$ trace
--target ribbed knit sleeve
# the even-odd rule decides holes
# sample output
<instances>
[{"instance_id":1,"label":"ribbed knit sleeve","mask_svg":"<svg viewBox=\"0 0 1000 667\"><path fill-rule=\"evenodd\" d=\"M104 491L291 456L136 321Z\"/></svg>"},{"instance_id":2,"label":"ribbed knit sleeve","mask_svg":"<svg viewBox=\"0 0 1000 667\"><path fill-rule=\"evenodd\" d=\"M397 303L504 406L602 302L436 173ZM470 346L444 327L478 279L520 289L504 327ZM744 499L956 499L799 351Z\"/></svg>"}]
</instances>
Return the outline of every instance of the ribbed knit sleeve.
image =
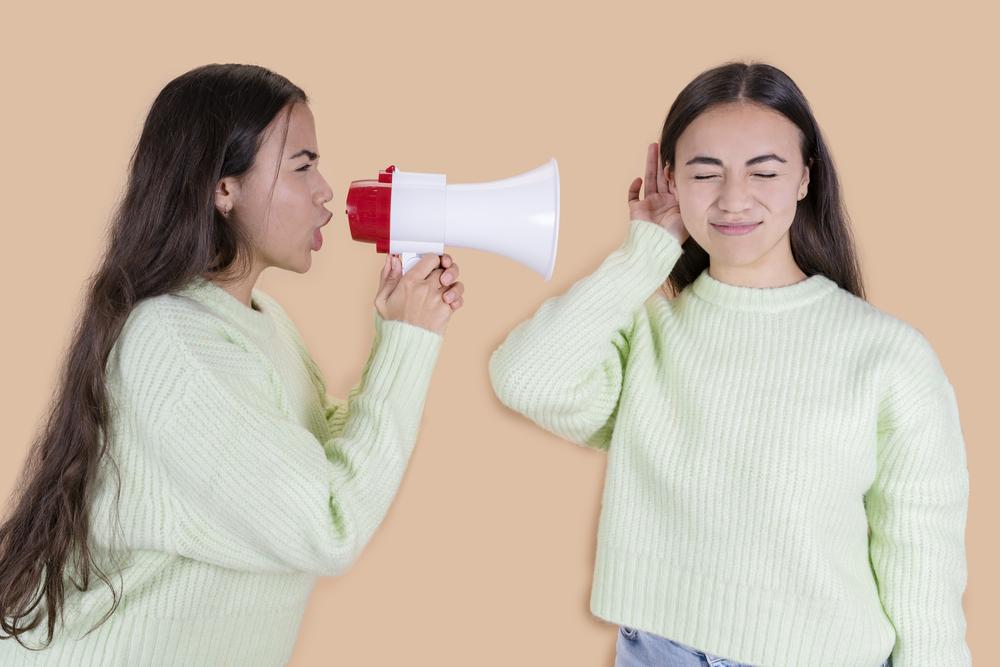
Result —
<instances>
[{"instance_id":1,"label":"ribbed knit sleeve","mask_svg":"<svg viewBox=\"0 0 1000 667\"><path fill-rule=\"evenodd\" d=\"M376 334L360 381L343 403L323 395L331 436L321 443L313 433L279 409L267 380L252 355L234 343L224 354L213 350L219 366L206 362L206 355L187 355L192 370L183 396L173 404L155 431L158 463L172 484L174 505L172 532L180 555L243 571L303 572L327 575L339 574L351 565L383 519L395 495L415 442L427 391L442 337L435 332L400 321L384 321L376 315Z\"/></svg>"},{"instance_id":2,"label":"ribbed knit sleeve","mask_svg":"<svg viewBox=\"0 0 1000 667\"><path fill-rule=\"evenodd\" d=\"M351 390L347 399L343 399L329 395L324 384L319 387L319 395L323 407L325 420L332 435L338 435L342 433L346 425L346 419L349 412L350 403L360 390L360 384L355 385Z\"/></svg>"},{"instance_id":3,"label":"ribbed knit sleeve","mask_svg":"<svg viewBox=\"0 0 1000 667\"><path fill-rule=\"evenodd\" d=\"M892 371L888 389L880 407L876 478L865 499L871 532L870 555L882 604L897 633L892 656L893 667L958 667L972 664L965 638L966 623L961 604L967 577L964 541L968 494L968 479L964 441L955 392L927 339L917 332L898 344L900 355Z\"/></svg>"},{"instance_id":4,"label":"ribbed knit sleeve","mask_svg":"<svg viewBox=\"0 0 1000 667\"><path fill-rule=\"evenodd\" d=\"M632 219L625 242L610 254L593 273L579 280L565 294L547 299L529 319L516 326L490 357L489 370L492 386L500 401L513 410L523 414L542 427L575 443L604 450L608 448L621 389L624 365L628 356L629 338L635 313L664 281L683 252L680 243L670 232L651 222Z\"/></svg>"},{"instance_id":5,"label":"ribbed knit sleeve","mask_svg":"<svg viewBox=\"0 0 1000 667\"><path fill-rule=\"evenodd\" d=\"M350 406L356 395L361 391L362 383L355 384L349 392L347 398L334 397L328 393L325 378L302 339L296 326L280 304L268 295L263 293L272 311L279 317L296 346L303 362L306 366L320 402L327 428L331 437L339 435L343 432ZM384 322L377 310L373 314L377 336L381 330Z\"/></svg>"}]
</instances>

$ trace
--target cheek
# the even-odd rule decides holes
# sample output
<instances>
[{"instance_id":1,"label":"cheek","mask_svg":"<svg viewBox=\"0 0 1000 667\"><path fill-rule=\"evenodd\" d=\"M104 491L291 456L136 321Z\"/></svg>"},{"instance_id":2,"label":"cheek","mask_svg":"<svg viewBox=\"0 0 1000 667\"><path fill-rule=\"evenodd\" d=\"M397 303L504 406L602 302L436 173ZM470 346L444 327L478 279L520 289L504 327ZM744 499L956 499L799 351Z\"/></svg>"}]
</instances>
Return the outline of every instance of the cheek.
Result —
<instances>
[{"instance_id":1,"label":"cheek","mask_svg":"<svg viewBox=\"0 0 1000 667\"><path fill-rule=\"evenodd\" d=\"M758 200L770 211L775 214L788 212L789 211L794 212L797 207L797 188L788 181L764 184L758 190Z\"/></svg>"},{"instance_id":2,"label":"cheek","mask_svg":"<svg viewBox=\"0 0 1000 667\"><path fill-rule=\"evenodd\" d=\"M293 185L284 186L280 191L276 190L274 196L271 207L271 215L273 224L283 237L289 237L296 234L296 229L300 237L304 228L308 227L310 222L309 211L311 204L308 195L298 191Z\"/></svg>"},{"instance_id":3,"label":"cheek","mask_svg":"<svg viewBox=\"0 0 1000 667\"><path fill-rule=\"evenodd\" d=\"M278 180L275 184L273 199L275 206L279 205L286 210L300 209L311 201L309 184L311 180L307 172L296 173L292 171L280 175Z\"/></svg>"},{"instance_id":4,"label":"cheek","mask_svg":"<svg viewBox=\"0 0 1000 667\"><path fill-rule=\"evenodd\" d=\"M682 218L687 222L693 222L705 219L715 197L712 187L704 184L693 185L685 184L677 188L676 194Z\"/></svg>"}]
</instances>

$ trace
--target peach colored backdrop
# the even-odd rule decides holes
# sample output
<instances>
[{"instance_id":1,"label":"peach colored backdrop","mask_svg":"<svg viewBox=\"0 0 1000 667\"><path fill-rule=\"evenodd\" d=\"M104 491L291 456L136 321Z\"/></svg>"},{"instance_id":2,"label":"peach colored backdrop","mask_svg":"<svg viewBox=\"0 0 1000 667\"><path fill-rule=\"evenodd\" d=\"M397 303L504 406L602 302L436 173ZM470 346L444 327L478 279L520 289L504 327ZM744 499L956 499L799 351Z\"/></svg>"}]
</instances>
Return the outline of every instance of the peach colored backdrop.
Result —
<instances>
[{"instance_id":1,"label":"peach colored backdrop","mask_svg":"<svg viewBox=\"0 0 1000 667\"><path fill-rule=\"evenodd\" d=\"M657 139L667 108L684 84L704 69L733 58L765 60L784 69L805 91L832 148L852 218L871 302L920 328L934 345L957 391L967 447L972 489L967 537L970 577L965 599L970 647L982 657L992 641L990 614L997 598L996 541L997 476L995 270L998 243L996 43L981 2L953 2L933 13L910 5L840 4L829 14L802 3L711 4L623 3L598 13L579 3L247 3L176 3L151 7L42 4L5 11L2 119L5 257L0 269L7 312L2 329L2 509L49 401L82 297L81 285L97 265L110 212L124 185L125 166L152 98L172 77L207 62L248 62L268 66L302 86L312 98L324 173L335 190L334 219L307 275L267 270L258 285L276 296L293 316L335 394L344 395L357 378L371 339L371 302L383 256L350 240L343 203L350 180L373 177L390 162L409 171L446 172L451 183L501 179L558 158L562 181L562 226L556 273L549 284L510 259L452 248L467 285L466 304L450 323L414 456L390 515L349 574L319 581L303 622L292 665L611 665L617 628L591 617L588 602L605 455L559 440L502 408L489 389L487 356L513 326L591 270L625 237L627 186L642 170L646 143Z\"/></svg>"}]
</instances>

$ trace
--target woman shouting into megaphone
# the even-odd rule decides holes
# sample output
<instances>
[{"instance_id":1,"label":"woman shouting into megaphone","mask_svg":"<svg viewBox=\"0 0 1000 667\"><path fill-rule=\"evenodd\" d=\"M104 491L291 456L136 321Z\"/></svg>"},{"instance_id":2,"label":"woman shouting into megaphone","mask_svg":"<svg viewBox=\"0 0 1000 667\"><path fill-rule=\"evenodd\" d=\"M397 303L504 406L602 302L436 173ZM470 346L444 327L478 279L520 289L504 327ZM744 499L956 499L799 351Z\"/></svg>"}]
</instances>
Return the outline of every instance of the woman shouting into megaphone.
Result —
<instances>
[{"instance_id":1,"label":"woman shouting into megaphone","mask_svg":"<svg viewBox=\"0 0 1000 667\"><path fill-rule=\"evenodd\" d=\"M398 257L386 258L374 302L375 337L360 381L345 399L333 398L291 319L273 297L253 285L268 266L304 274L320 246L333 193L318 169L319 153L312 114L304 91L277 73L253 65L212 65L191 70L170 82L152 104L131 163L127 191L115 217L103 263L92 278L51 416L33 447L17 499L0 529L0 617L5 641L0 642L1 664L144 665L277 665L287 663L315 577L342 573L351 566L389 510L417 437L426 395L447 323L464 302L458 267L449 256L427 255L403 276Z\"/></svg>"}]
</instances>

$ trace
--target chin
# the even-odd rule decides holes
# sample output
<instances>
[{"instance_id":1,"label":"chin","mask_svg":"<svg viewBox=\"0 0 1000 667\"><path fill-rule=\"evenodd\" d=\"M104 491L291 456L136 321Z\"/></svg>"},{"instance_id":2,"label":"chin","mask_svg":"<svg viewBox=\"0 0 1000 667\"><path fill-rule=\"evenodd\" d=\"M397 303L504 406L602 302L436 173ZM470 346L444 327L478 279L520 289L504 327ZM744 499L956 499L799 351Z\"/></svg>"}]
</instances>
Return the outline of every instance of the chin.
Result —
<instances>
[{"instance_id":1,"label":"chin","mask_svg":"<svg viewBox=\"0 0 1000 667\"><path fill-rule=\"evenodd\" d=\"M289 261L283 262L281 264L276 266L281 269L301 274L305 273L311 268L311 257L308 253L304 258L293 262Z\"/></svg>"},{"instance_id":2,"label":"chin","mask_svg":"<svg viewBox=\"0 0 1000 667\"><path fill-rule=\"evenodd\" d=\"M752 264L765 254L759 247L744 247L740 248L726 247L726 244L716 244L716 247L707 247L705 248L711 258L722 264L737 266L743 266Z\"/></svg>"}]
</instances>

